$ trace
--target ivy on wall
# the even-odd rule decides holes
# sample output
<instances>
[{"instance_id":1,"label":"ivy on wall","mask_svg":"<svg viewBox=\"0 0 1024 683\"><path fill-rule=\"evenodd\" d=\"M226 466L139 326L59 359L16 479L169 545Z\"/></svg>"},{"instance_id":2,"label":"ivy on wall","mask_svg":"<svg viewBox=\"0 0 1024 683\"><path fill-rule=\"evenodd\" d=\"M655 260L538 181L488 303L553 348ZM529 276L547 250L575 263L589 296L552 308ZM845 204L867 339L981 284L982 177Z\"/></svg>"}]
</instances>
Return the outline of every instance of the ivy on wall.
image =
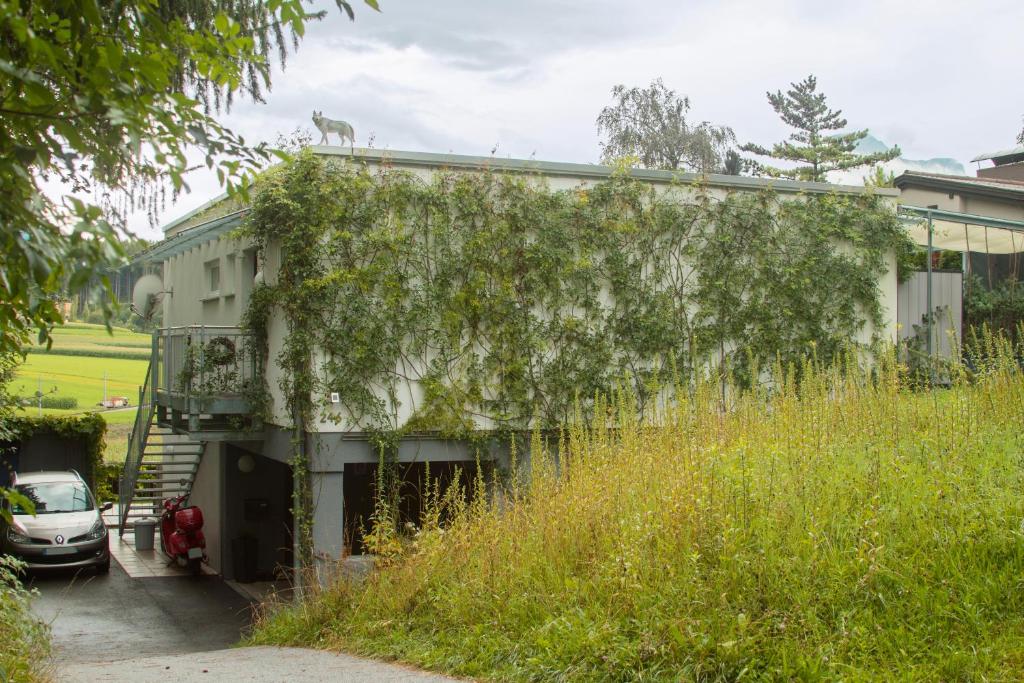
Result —
<instances>
[{"instance_id":1,"label":"ivy on wall","mask_svg":"<svg viewBox=\"0 0 1024 683\"><path fill-rule=\"evenodd\" d=\"M326 397L334 391L359 428L381 436L408 430L432 430L448 436L467 435L482 419L498 428L522 429L536 417L542 427L566 422L578 400L586 411L593 396L627 380L642 406L654 389L724 364L742 381L751 381L750 358L798 363L812 353L827 361L867 326L883 323L878 284L892 253L905 254L912 248L892 208L876 195L811 194L785 198L771 191L729 193L722 198L701 184L657 188L622 171L591 187L553 192L542 177L496 172L437 172L428 180L388 167L376 171L306 151L260 178L242 232L264 252L279 245L282 256L277 279L255 291L245 323L265 344L268 315L279 309L289 329L278 362L283 370L281 384L290 412L305 422L316 415L331 416ZM396 412L410 380L423 390L409 422L400 426Z\"/></svg>"}]
</instances>

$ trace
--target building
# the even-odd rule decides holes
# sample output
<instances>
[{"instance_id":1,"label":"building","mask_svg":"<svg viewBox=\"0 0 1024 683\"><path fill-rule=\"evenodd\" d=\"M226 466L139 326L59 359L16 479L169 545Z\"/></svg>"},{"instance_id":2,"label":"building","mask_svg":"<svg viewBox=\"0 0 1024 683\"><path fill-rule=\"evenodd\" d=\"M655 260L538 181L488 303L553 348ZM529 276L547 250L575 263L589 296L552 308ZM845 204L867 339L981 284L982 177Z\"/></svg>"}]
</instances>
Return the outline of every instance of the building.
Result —
<instances>
[{"instance_id":1,"label":"building","mask_svg":"<svg viewBox=\"0 0 1024 683\"><path fill-rule=\"evenodd\" d=\"M900 191L900 205L914 207L917 224L910 231L913 239L922 246L930 244L936 250L962 252L962 264L959 270L915 274L900 286L899 298L901 337L905 339L919 332L929 310L933 311L934 324L930 344L947 358L961 339L964 326L964 297L966 289L977 285L991 289L1004 282L1020 280L1024 260L1024 181L1014 180L1014 168L1021 165L1014 155L996 155L1004 164L979 171L979 177L959 176L908 171L897 177L893 183ZM929 237L925 219L930 210L932 231Z\"/></svg>"},{"instance_id":2,"label":"building","mask_svg":"<svg viewBox=\"0 0 1024 683\"><path fill-rule=\"evenodd\" d=\"M993 161L993 166L979 167L977 174L979 178L1024 182L1024 144L1014 148L980 155L974 158L971 162Z\"/></svg>"},{"instance_id":3,"label":"building","mask_svg":"<svg viewBox=\"0 0 1024 683\"><path fill-rule=\"evenodd\" d=\"M211 566L230 578L237 574L237 557L247 540L258 548L257 574L267 575L275 566L289 566L293 560L291 502L293 483L289 459L295 441L303 443L310 462L314 504L312 531L315 557L325 571L347 552L358 552L359 527L371 510L375 468L379 457L370 435L338 407L330 390L317 398L327 416L300 434L293 430L280 385L282 370L278 362L287 334L284 319L271 315L268 324L265 374L274 407L265 424L253 420L245 384L256 377L264 355L239 327L257 282L275 283L282 265L280 250L272 245L260 256L254 244L233 237L247 210L221 198L165 226L165 238L139 257L146 264L161 265L164 279L163 329L154 336L153 361L126 467L123 503L124 523L137 510L177 491L190 491L192 501L204 509ZM543 178L552 190L580 190L608 180L614 170L601 166L436 154L316 147L314 153L377 169L402 169L427 181L438 169L475 175L484 171ZM868 192L864 188L720 175L702 177L665 171L633 170L631 176L660 192L692 193L697 185L717 200L734 194L753 195L769 190L793 201L826 194L858 197ZM429 461L432 473L453 478L456 465L472 469L479 454L478 447L428 431L406 435L396 446L394 457L407 476L416 476ZM857 341L896 338L896 279L894 254L887 253L877 283L879 319L858 329ZM895 190L872 190L884 212L896 212ZM505 447L492 442L483 457L500 465L507 465ZM399 424L412 419L411 400L390 405ZM422 395L423 388L411 380L398 388L402 396Z\"/></svg>"}]
</instances>

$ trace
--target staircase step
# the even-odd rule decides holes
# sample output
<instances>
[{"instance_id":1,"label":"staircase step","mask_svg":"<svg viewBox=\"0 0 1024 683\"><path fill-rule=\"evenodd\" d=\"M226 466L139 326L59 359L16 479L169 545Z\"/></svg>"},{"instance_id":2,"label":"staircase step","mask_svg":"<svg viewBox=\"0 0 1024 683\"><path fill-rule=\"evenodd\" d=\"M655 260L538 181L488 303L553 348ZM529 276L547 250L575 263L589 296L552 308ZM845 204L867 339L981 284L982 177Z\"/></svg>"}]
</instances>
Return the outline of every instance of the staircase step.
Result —
<instances>
[{"instance_id":1,"label":"staircase step","mask_svg":"<svg viewBox=\"0 0 1024 683\"><path fill-rule=\"evenodd\" d=\"M183 492L191 487L191 482L187 481L183 482L177 480L161 483L155 486L137 486L134 491L136 494L149 495L166 492Z\"/></svg>"},{"instance_id":2,"label":"staircase step","mask_svg":"<svg viewBox=\"0 0 1024 683\"><path fill-rule=\"evenodd\" d=\"M129 509L129 513L137 506L142 505L148 507L153 507L153 503L162 504L165 499L177 497L184 494L186 491L170 491L165 494L159 495L149 495L145 494L134 496L133 507Z\"/></svg>"},{"instance_id":3,"label":"staircase step","mask_svg":"<svg viewBox=\"0 0 1024 683\"><path fill-rule=\"evenodd\" d=\"M158 455L162 454L175 455L179 454L184 455L190 454L193 455L202 455L203 449L199 448L187 448L183 447L172 450L166 449L155 449L147 447L143 452L143 455Z\"/></svg>"},{"instance_id":4,"label":"staircase step","mask_svg":"<svg viewBox=\"0 0 1024 683\"><path fill-rule=\"evenodd\" d=\"M153 485L164 484L168 483L181 484L183 485L191 480L192 476L179 476L177 477L164 477L148 479L141 479L137 482L138 484Z\"/></svg>"},{"instance_id":5,"label":"staircase step","mask_svg":"<svg viewBox=\"0 0 1024 683\"><path fill-rule=\"evenodd\" d=\"M167 463L182 464L186 463L190 464L199 462L201 459L197 454L179 454L169 455L158 455L144 456L142 462L152 464Z\"/></svg>"},{"instance_id":6,"label":"staircase step","mask_svg":"<svg viewBox=\"0 0 1024 683\"><path fill-rule=\"evenodd\" d=\"M139 474L196 474L196 466L200 463L191 464L183 463L180 465L155 465L145 464L139 470Z\"/></svg>"}]
</instances>

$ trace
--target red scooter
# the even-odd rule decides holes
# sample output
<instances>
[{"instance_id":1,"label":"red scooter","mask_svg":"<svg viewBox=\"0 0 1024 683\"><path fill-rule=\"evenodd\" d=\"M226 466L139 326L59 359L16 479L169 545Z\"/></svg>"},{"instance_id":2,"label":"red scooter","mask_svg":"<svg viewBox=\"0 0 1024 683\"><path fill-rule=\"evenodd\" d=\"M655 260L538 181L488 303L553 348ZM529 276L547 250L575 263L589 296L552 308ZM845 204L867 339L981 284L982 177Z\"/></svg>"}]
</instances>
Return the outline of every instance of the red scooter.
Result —
<instances>
[{"instance_id":1,"label":"red scooter","mask_svg":"<svg viewBox=\"0 0 1024 683\"><path fill-rule=\"evenodd\" d=\"M202 563L209 561L205 552L206 542L202 529L203 517L200 507L187 505L187 494L168 499L163 502L164 511L161 517L161 543L164 553L180 566L189 568L193 574L199 574Z\"/></svg>"}]
</instances>

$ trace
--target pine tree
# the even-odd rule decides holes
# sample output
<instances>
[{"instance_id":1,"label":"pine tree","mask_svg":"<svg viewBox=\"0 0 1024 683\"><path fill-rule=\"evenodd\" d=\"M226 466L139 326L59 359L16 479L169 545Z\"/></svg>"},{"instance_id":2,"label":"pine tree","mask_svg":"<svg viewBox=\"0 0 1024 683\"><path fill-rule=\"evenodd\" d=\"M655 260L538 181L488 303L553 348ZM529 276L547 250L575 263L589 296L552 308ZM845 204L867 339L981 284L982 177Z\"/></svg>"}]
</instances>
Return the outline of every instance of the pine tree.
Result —
<instances>
[{"instance_id":1,"label":"pine tree","mask_svg":"<svg viewBox=\"0 0 1024 683\"><path fill-rule=\"evenodd\" d=\"M730 149L725 154L722 173L726 175L741 175L745 164L743 159L736 150Z\"/></svg>"},{"instance_id":2,"label":"pine tree","mask_svg":"<svg viewBox=\"0 0 1024 683\"><path fill-rule=\"evenodd\" d=\"M829 109L824 93L817 92L816 77L812 75L800 82L791 84L791 89L786 92L767 93L768 100L783 121L796 130L786 141L776 143L769 149L751 142L740 146L740 150L764 157L797 163L794 168L780 168L764 164L753 159L746 159L749 168L756 174L810 181L827 182L827 173L890 161L900 155L900 149L896 147L877 153L862 155L854 151L858 143L868 135L867 129L838 134L847 127L847 120L841 117L842 111Z\"/></svg>"}]
</instances>

